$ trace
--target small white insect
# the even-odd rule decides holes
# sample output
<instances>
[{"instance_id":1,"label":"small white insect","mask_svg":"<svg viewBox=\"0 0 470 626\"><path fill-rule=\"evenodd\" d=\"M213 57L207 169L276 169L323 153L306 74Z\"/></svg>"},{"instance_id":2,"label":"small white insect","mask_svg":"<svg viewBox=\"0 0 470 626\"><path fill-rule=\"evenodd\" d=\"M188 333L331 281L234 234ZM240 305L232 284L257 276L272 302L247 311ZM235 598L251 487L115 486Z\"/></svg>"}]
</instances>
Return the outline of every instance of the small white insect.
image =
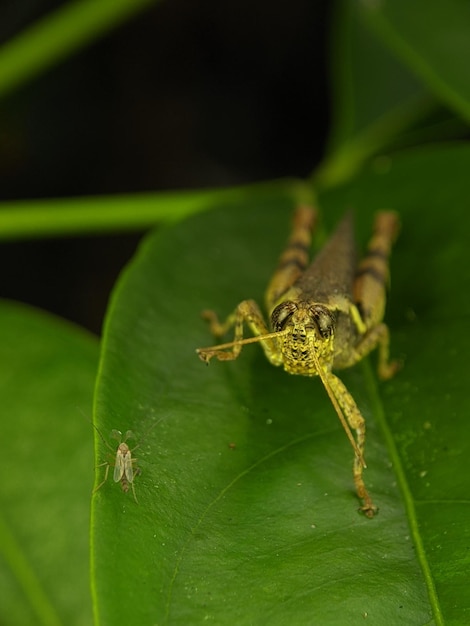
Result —
<instances>
[{"instance_id":1,"label":"small white insect","mask_svg":"<svg viewBox=\"0 0 470 626\"><path fill-rule=\"evenodd\" d=\"M106 446L115 456L113 460L105 461L96 467L101 467L106 466L105 474L103 480L93 491L94 494L107 482L110 467L114 465L113 478L115 483L121 482L122 491L127 493L131 487L135 502L138 503L135 491L134 482L135 478L141 471L137 464L137 459L131 455L140 445L141 441L146 438L151 431L165 418L161 417L148 428L144 435L132 449L128 447L127 440L131 438L135 439L134 433L130 430L126 431L124 438L119 430L113 429L111 432L111 437L119 442L118 446L116 450L108 443L101 432L96 425L92 424L103 442Z\"/></svg>"},{"instance_id":2,"label":"small white insect","mask_svg":"<svg viewBox=\"0 0 470 626\"><path fill-rule=\"evenodd\" d=\"M131 450L126 442L130 438L136 438L131 430L127 431L123 440L121 431L113 429L111 435L115 439L119 440L119 443L114 461L114 466L113 479L115 483L121 482L121 487L123 492L127 493L131 487L135 501L138 503L135 492L134 481L135 476L140 473L140 469L136 467L137 459L132 457L132 452L140 445L138 444ZM94 489L93 493L96 493L104 484L108 480L109 469L111 465L110 461L106 461L97 466L100 467L106 466L105 475L103 481ZM106 446L114 453L114 450L104 438L100 431L95 427Z\"/></svg>"}]
</instances>

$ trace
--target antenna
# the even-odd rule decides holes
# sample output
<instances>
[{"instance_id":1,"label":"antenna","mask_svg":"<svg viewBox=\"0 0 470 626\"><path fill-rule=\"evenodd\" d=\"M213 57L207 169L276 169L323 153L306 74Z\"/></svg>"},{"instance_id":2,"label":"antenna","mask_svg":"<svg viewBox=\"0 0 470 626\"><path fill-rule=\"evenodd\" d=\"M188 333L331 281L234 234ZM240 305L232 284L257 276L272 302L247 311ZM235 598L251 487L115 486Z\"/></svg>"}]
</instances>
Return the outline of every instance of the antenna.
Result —
<instances>
[{"instance_id":1,"label":"antenna","mask_svg":"<svg viewBox=\"0 0 470 626\"><path fill-rule=\"evenodd\" d=\"M286 330L283 330L255 336L241 339L209 347L196 349L196 351L202 360L207 360L204 355L204 353L213 353L238 346L249 344L286 335L290 331ZM211 358L215 355L211 355Z\"/></svg>"}]
</instances>

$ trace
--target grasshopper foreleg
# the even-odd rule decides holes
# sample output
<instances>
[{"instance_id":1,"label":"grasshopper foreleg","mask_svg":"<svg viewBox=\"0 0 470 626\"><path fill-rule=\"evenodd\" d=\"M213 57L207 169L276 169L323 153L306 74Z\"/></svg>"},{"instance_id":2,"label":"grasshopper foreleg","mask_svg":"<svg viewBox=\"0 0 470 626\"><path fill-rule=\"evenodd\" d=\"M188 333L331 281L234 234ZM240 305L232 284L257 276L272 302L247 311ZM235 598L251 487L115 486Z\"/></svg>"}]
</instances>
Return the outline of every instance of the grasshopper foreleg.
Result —
<instances>
[{"instance_id":1,"label":"grasshopper foreleg","mask_svg":"<svg viewBox=\"0 0 470 626\"><path fill-rule=\"evenodd\" d=\"M221 361L234 360L239 356L243 345L252 341L259 341L269 361L275 365L280 365L282 361L276 338L272 336L255 301L251 300L245 300L240 303L232 314L228 317L224 323L220 322L215 312L210 310L204 311L202 315L209 322L211 331L216 337L220 337L234 326L234 341L206 348L201 348L196 351L203 361L208 362L214 357ZM243 339L243 327L246 322L255 337Z\"/></svg>"}]
</instances>

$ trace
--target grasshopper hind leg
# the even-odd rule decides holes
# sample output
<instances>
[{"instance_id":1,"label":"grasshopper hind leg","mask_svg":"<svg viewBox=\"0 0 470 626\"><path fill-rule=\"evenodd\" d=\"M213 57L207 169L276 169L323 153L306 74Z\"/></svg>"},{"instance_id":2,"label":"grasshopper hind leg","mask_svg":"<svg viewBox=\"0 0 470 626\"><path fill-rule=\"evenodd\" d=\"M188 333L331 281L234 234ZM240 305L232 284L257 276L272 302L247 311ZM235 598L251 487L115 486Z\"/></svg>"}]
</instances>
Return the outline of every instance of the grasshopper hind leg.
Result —
<instances>
[{"instance_id":1,"label":"grasshopper hind leg","mask_svg":"<svg viewBox=\"0 0 470 626\"><path fill-rule=\"evenodd\" d=\"M369 242L366 254L358 266L354 286L354 299L357 305L352 312L360 331L363 336L355 349L351 364L360 360L377 347L379 351L378 373L380 378L385 380L391 378L400 367L399 361L389 361L389 329L382 321L385 309L386 295L386 288L389 282L389 259L393 244L397 237L400 228L398 215L392 211L381 211L376 214L373 234Z\"/></svg>"},{"instance_id":2,"label":"grasshopper hind leg","mask_svg":"<svg viewBox=\"0 0 470 626\"><path fill-rule=\"evenodd\" d=\"M315 208L305 205L301 205L296 210L294 214L290 236L286 246L279 260L277 268L272 277L266 291L265 298L267 311L271 311L279 301L282 296L287 292L307 268L309 261L309 252L313 231L318 219L318 214Z\"/></svg>"}]
</instances>

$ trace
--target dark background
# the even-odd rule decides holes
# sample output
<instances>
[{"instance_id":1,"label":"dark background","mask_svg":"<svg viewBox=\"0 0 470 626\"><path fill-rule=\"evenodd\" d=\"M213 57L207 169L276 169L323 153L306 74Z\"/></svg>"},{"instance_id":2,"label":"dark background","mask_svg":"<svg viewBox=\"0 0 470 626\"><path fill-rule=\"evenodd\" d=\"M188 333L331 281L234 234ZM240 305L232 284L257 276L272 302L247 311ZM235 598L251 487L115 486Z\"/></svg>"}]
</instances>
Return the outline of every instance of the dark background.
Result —
<instances>
[{"instance_id":1,"label":"dark background","mask_svg":"<svg viewBox=\"0 0 470 626\"><path fill-rule=\"evenodd\" d=\"M330 4L325 0L292 0L288 3L257 0L168 0L143 13L0 102L0 200L88 195L232 185L290 175L303 176L310 172L322 155L328 126L328 42L331 19ZM59 314L99 333L109 292L122 266L132 255L142 234L136 234L3 243L0 249L1 296L20 300ZM2 0L0 7L0 42L5 41L62 3L43 0Z\"/></svg>"}]
</instances>

